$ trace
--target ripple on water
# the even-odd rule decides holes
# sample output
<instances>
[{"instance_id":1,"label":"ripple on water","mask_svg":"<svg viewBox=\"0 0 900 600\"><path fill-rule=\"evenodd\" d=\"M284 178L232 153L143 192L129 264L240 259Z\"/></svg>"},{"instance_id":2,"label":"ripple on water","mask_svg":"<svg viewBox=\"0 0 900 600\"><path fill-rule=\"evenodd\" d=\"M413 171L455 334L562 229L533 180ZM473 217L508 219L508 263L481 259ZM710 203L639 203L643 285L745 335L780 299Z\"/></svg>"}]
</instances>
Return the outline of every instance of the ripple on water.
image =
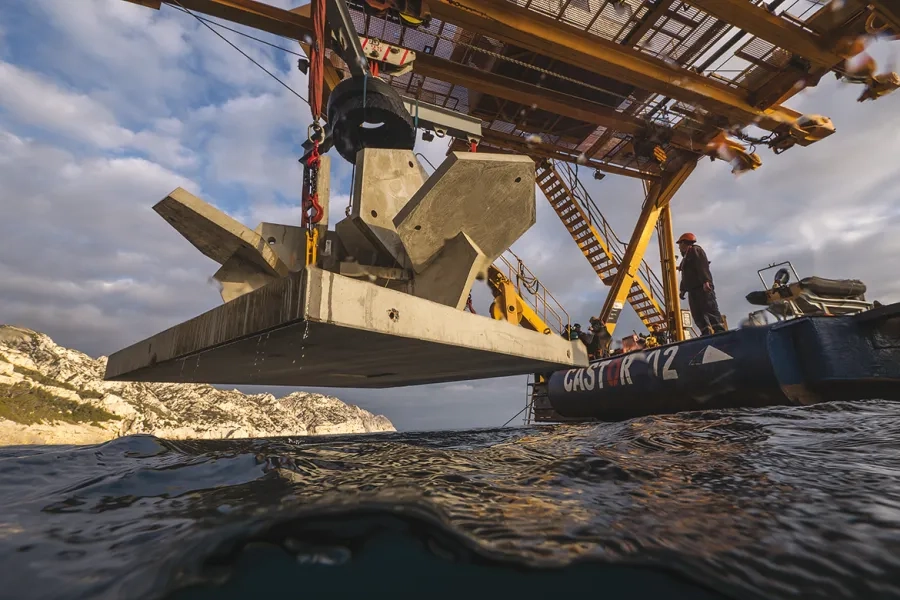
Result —
<instances>
[{"instance_id":1,"label":"ripple on water","mask_svg":"<svg viewBox=\"0 0 900 600\"><path fill-rule=\"evenodd\" d=\"M284 554L295 567L371 569L401 581L445 568L453 558L458 568L450 579L500 572L509 564L565 570L536 571L572 584L594 563L584 582L603 573L605 590L617 581L658 588L671 598L688 580L735 598L900 598L900 451L900 417L893 403L873 401L802 408L722 411L637 419L622 423L473 431L260 440L170 442L136 435L91 447L9 447L0 449L0 552L4 572L18 575L0 587L2 598L154 598L195 581L241 580L239 564L277 565ZM530 571L512 571L503 585L537 586ZM682 579L622 569L625 564L664 568ZM236 551L249 539L259 542L242 553ZM372 525L388 518L403 525Z\"/></svg>"}]
</instances>

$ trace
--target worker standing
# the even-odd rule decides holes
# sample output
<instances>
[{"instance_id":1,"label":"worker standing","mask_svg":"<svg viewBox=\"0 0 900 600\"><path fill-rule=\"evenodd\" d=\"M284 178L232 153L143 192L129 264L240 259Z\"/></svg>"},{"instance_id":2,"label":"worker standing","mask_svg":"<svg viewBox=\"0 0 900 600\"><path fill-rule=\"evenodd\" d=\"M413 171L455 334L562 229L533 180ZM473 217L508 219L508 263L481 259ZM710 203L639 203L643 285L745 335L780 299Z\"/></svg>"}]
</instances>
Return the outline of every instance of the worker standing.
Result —
<instances>
[{"instance_id":1,"label":"worker standing","mask_svg":"<svg viewBox=\"0 0 900 600\"><path fill-rule=\"evenodd\" d=\"M713 279L709 266L709 261L703 248L696 244L698 238L692 233L685 233L678 239L677 244L683 259L678 268L682 274L680 289L680 296L683 300L687 294L690 309L694 320L698 325L703 334L725 332L715 293Z\"/></svg>"}]
</instances>

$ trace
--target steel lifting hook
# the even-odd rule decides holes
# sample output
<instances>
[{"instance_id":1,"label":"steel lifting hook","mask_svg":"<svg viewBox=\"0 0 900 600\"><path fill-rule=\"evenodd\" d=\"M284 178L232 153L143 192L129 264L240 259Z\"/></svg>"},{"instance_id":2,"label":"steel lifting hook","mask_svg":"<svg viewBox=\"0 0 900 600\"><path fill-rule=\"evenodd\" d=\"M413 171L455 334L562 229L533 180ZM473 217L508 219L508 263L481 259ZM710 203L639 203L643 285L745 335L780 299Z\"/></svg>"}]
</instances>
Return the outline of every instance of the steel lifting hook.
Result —
<instances>
[{"instance_id":1,"label":"steel lifting hook","mask_svg":"<svg viewBox=\"0 0 900 600\"><path fill-rule=\"evenodd\" d=\"M318 170L320 163L320 156L318 150L319 144L318 140L314 140L314 145L306 163L306 171L304 179L303 208L303 224L316 224L320 222L324 215L324 211L318 200L318 196L316 188L318 177ZM310 209L314 210L312 216L309 215Z\"/></svg>"}]
</instances>

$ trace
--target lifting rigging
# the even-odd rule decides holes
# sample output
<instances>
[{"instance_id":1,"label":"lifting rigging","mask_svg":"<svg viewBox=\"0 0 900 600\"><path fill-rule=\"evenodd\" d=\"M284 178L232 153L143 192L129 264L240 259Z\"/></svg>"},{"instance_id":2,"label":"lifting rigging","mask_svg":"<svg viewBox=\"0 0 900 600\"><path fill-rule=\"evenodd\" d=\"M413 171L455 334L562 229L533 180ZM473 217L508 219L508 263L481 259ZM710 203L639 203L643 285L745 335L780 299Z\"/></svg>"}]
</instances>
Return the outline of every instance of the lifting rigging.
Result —
<instances>
[{"instance_id":1,"label":"lifting rigging","mask_svg":"<svg viewBox=\"0 0 900 600\"><path fill-rule=\"evenodd\" d=\"M309 73L309 104L313 117L303 155L302 225L307 239L305 265L333 260L335 239L327 230L327 197L320 188L330 149L355 166L367 149L412 151L420 128L424 139L452 137L448 152L525 155L533 162L535 181L609 292L599 315L611 335L627 301L650 331L671 342L685 338L678 294L672 228L672 199L702 157L728 161L736 174L763 167L757 147L766 146L776 154L819 142L835 133L835 125L825 116L800 114L783 104L802 88L815 85L827 73L864 86L860 101L879 99L900 87L900 75L881 72L864 50L870 36L900 36L900 2L852 0L810 8L782 0L590 0L582 2L539 0L316 0L288 11L254 0L170 0L175 7L296 40L307 55L297 65ZM570 320L560 306L548 323L546 311L523 298L543 285L520 265L514 270L498 258L482 272L495 298L490 316L543 333L560 329ZM570 166L592 168L596 179L615 174L642 180L646 195L637 223L627 242L617 238ZM393 258L336 267L390 286L407 286L415 253L388 252ZM644 258L654 233L659 244L661 275L657 276ZM356 206L351 220L370 221L369 237L379 238L378 226ZM158 9L169 0L125 0ZM449 303L472 310L469 296ZM399 210L391 228L409 215ZM752 136L751 126L766 133Z\"/></svg>"}]
</instances>

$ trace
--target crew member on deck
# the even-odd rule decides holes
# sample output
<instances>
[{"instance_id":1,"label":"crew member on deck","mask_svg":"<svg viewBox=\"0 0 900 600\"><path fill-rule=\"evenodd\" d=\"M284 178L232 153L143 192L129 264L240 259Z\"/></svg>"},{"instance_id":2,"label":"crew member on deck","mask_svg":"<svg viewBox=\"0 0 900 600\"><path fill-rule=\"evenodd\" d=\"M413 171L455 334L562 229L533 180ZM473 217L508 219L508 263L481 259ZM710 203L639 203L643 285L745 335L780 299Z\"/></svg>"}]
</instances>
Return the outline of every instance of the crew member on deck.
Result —
<instances>
[{"instance_id":1,"label":"crew member on deck","mask_svg":"<svg viewBox=\"0 0 900 600\"><path fill-rule=\"evenodd\" d=\"M677 244L683 259L678 269L682 274L680 288L680 296L683 300L687 296L692 316L701 331L701 335L725 331L715 295L713 279L709 266L709 261L705 252L697 243L697 237L692 233L685 233L678 239Z\"/></svg>"}]
</instances>

